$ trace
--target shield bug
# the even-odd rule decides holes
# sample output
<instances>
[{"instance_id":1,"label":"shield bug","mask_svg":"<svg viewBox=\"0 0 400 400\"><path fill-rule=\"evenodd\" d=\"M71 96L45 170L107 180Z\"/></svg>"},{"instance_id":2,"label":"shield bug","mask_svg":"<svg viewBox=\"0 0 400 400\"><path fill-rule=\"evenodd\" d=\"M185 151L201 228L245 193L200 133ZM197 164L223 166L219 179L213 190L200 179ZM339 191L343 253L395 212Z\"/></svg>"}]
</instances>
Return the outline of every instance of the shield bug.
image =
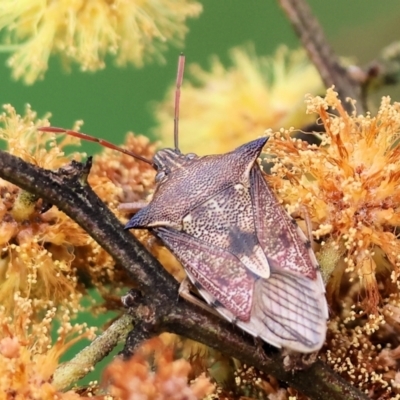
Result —
<instances>
[{"instance_id":1,"label":"shield bug","mask_svg":"<svg viewBox=\"0 0 400 400\"><path fill-rule=\"evenodd\" d=\"M180 88L183 74L184 59L182 55L179 62L175 103L175 149L159 149L151 162L103 140L60 128L47 127L40 130L52 132L62 132L97 142L152 164L156 170L156 187L151 201L137 212L127 224L126 229L147 229L160 239L182 264L189 278L204 299L224 317L255 337L273 345L305 353L309 353L320 349L325 339L328 314L324 285L310 243L294 221L281 206L265 180L257 160L268 138L264 137L245 144L228 153L200 157L194 154L182 154L178 148L178 129Z\"/></svg>"}]
</instances>

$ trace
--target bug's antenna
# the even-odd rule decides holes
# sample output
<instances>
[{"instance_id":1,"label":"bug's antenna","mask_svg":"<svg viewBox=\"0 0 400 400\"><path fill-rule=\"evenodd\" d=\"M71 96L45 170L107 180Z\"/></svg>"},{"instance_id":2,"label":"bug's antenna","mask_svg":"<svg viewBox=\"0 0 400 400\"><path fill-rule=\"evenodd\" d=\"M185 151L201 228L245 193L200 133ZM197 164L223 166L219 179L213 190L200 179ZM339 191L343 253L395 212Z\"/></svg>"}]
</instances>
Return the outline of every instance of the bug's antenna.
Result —
<instances>
[{"instance_id":1,"label":"bug's antenna","mask_svg":"<svg viewBox=\"0 0 400 400\"><path fill-rule=\"evenodd\" d=\"M38 128L39 131L55 133L64 133L68 135L72 136L88 141L98 143L106 147L120 152L135 158L149 164L154 167L154 163L150 160L138 154L132 152L116 145L103 139L99 138L79 132L71 130L55 127L50 126L48 127L42 127Z\"/></svg>"},{"instance_id":2,"label":"bug's antenna","mask_svg":"<svg viewBox=\"0 0 400 400\"><path fill-rule=\"evenodd\" d=\"M180 95L180 91L183 79L184 68L185 62L185 57L182 52L179 57L178 63L178 67L176 83L175 99L174 114L174 146L175 150L179 151L179 138L178 134L179 134L178 130L179 120L179 111Z\"/></svg>"}]
</instances>

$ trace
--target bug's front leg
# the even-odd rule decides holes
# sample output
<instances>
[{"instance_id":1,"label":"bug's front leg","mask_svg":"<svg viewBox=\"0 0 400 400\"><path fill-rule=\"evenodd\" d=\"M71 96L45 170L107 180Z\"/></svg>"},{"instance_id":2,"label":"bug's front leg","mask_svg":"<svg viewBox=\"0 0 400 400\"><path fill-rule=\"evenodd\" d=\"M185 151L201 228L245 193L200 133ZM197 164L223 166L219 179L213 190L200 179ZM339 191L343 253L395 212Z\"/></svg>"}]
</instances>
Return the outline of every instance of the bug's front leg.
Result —
<instances>
[{"instance_id":1,"label":"bug's front leg","mask_svg":"<svg viewBox=\"0 0 400 400\"><path fill-rule=\"evenodd\" d=\"M214 309L191 292L191 288L195 288L193 284L192 284L187 276L186 276L182 282L181 283L178 291L179 295L180 296L191 303L196 305L210 313L211 313L219 317L221 317L216 311L215 309Z\"/></svg>"}]
</instances>

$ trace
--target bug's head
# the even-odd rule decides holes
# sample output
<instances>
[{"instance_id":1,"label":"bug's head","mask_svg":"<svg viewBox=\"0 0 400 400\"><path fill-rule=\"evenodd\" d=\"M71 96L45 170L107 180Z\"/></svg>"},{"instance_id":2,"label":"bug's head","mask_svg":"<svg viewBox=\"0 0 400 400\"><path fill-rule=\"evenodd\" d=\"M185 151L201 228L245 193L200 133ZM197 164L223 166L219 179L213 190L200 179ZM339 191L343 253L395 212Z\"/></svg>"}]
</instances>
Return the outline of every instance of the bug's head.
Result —
<instances>
[{"instance_id":1,"label":"bug's head","mask_svg":"<svg viewBox=\"0 0 400 400\"><path fill-rule=\"evenodd\" d=\"M157 172L155 179L156 185L166 180L173 170L186 167L191 161L199 157L194 153L182 154L179 150L167 148L158 151L155 155L153 159L153 163L155 168Z\"/></svg>"}]
</instances>

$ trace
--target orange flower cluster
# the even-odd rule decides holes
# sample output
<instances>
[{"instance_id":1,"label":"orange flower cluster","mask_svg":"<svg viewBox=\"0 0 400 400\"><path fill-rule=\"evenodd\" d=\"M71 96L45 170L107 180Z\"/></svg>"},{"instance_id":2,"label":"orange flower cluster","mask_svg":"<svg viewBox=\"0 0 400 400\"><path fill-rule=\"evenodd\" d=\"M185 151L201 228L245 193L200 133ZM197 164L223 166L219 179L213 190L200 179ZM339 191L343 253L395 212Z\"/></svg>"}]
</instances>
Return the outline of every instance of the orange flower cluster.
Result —
<instances>
[{"instance_id":1,"label":"orange flower cluster","mask_svg":"<svg viewBox=\"0 0 400 400\"><path fill-rule=\"evenodd\" d=\"M93 329L84 325L72 325L69 307L63 305L60 310L63 314L57 334L59 339L53 344L49 334L57 314L57 309L48 302L23 298L17 291L14 295L14 305L13 314L11 318L2 306L0 310L0 372L1 376L0 385L1 393L9 395L17 399L34 399L52 400L56 398L64 400L77 400L82 397L73 391L60 392L52 385L52 377L59 363L60 356L75 343L83 338L94 339ZM39 308L42 312L42 318L40 322L31 324Z\"/></svg>"},{"instance_id":2,"label":"orange flower cluster","mask_svg":"<svg viewBox=\"0 0 400 400\"><path fill-rule=\"evenodd\" d=\"M308 112L317 114L319 120L323 125L323 133L317 134L322 143L318 146L290 137L291 131L280 130L268 143L268 151L274 155L273 176L267 178L290 213L303 213L311 223L314 237L321 242L320 254L323 261L331 268L330 260L337 258L336 265L328 271L333 276L331 292L338 293L340 284L344 282L356 283L361 298L366 297L364 304L367 310L375 312L379 302L379 278L394 283L398 280L400 261L400 243L396 231L400 221L400 193L397 189L400 184L400 151L399 147L400 115L400 103L391 104L389 98L384 98L376 116L347 114L333 90L328 90L326 98L307 97Z\"/></svg>"},{"instance_id":3,"label":"orange flower cluster","mask_svg":"<svg viewBox=\"0 0 400 400\"><path fill-rule=\"evenodd\" d=\"M201 375L188 384L188 379L191 369L190 363L183 359L174 360L173 353L171 347L165 347L160 339L156 338L145 343L134 355L130 360L125 362L119 359L110 364L105 373L106 380L111 382L109 389L111 394L122 400L128 400L134 398L141 398L149 400L193 400L202 399L209 394L214 391L214 387L204 375ZM154 362L150 363L153 355Z\"/></svg>"}]
</instances>

